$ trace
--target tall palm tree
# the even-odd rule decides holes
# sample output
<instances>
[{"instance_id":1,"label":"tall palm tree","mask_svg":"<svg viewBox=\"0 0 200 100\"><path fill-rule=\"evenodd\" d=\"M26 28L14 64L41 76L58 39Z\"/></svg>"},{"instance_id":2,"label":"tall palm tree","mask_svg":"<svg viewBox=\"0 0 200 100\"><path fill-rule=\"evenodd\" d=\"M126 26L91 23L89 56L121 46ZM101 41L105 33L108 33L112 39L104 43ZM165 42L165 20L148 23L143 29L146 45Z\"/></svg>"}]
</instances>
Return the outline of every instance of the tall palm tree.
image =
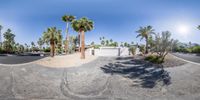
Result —
<instances>
[{"instance_id":1,"label":"tall palm tree","mask_svg":"<svg viewBox=\"0 0 200 100\"><path fill-rule=\"evenodd\" d=\"M85 33L84 32L90 31L94 28L94 24L93 21L90 20L84 17L78 20L74 20L72 23L72 28L76 31L80 32L81 42L81 59L85 59Z\"/></svg>"},{"instance_id":2,"label":"tall palm tree","mask_svg":"<svg viewBox=\"0 0 200 100\"><path fill-rule=\"evenodd\" d=\"M63 21L66 22L67 26L66 24L66 39L65 48L65 52L68 53L69 37L69 25L74 19L75 21L75 16L69 15L64 15L62 18Z\"/></svg>"},{"instance_id":3,"label":"tall palm tree","mask_svg":"<svg viewBox=\"0 0 200 100\"><path fill-rule=\"evenodd\" d=\"M54 57L55 53L55 47L58 40L58 36L59 30L56 29L56 27L51 27L47 29L48 30L44 32L43 35L43 39L48 45L50 42L50 49L51 57Z\"/></svg>"},{"instance_id":4,"label":"tall palm tree","mask_svg":"<svg viewBox=\"0 0 200 100\"><path fill-rule=\"evenodd\" d=\"M156 34L154 32L155 30L151 27L153 26L147 26L145 27L139 27L141 28L137 31L135 32L140 33L136 36L138 37L136 38L141 37L141 40L145 38L146 44L146 48L145 52L147 55L148 51L148 42L149 36L152 34Z\"/></svg>"},{"instance_id":5,"label":"tall palm tree","mask_svg":"<svg viewBox=\"0 0 200 100\"><path fill-rule=\"evenodd\" d=\"M1 31L3 28L2 24L1 26L0 24L0 47L1 45L0 49L2 46L2 35Z\"/></svg>"}]
</instances>

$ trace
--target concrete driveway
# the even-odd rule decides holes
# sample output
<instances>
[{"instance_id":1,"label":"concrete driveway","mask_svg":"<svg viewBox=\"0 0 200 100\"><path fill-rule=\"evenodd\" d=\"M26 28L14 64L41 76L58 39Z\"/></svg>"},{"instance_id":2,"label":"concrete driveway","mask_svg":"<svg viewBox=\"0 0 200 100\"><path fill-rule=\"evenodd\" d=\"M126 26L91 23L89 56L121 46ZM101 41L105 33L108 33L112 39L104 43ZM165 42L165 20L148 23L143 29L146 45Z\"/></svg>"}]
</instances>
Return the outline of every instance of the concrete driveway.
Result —
<instances>
[{"instance_id":1,"label":"concrete driveway","mask_svg":"<svg viewBox=\"0 0 200 100\"><path fill-rule=\"evenodd\" d=\"M63 100L61 99L70 100L162 100L198 100L200 97L200 66L193 65L188 63L182 66L164 69L162 69L162 66L156 66L140 59L139 57L134 59L132 57L114 58L100 57L94 61L83 65L78 67L58 69L54 68L50 68L35 64L30 64L15 66L0 66L0 100L31 99L50 99Z\"/></svg>"}]
</instances>

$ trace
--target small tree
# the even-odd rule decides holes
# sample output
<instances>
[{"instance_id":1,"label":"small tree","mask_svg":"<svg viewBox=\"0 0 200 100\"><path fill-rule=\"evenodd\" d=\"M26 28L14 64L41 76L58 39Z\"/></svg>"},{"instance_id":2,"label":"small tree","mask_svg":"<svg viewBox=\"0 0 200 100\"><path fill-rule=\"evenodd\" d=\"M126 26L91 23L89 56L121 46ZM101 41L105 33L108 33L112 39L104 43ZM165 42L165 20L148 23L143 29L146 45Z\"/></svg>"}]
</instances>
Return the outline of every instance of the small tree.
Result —
<instances>
[{"instance_id":1,"label":"small tree","mask_svg":"<svg viewBox=\"0 0 200 100\"><path fill-rule=\"evenodd\" d=\"M179 41L177 40L172 40L171 48L171 52L173 52L178 49L178 45Z\"/></svg>"},{"instance_id":2,"label":"small tree","mask_svg":"<svg viewBox=\"0 0 200 100\"><path fill-rule=\"evenodd\" d=\"M155 46L154 45L154 50L157 54L159 58L160 58L162 62L164 61L165 57L168 53L169 52L172 45L173 41L171 38L171 33L168 31L164 31L166 32L162 32L160 36L159 32L158 34L156 34L154 42Z\"/></svg>"}]
</instances>

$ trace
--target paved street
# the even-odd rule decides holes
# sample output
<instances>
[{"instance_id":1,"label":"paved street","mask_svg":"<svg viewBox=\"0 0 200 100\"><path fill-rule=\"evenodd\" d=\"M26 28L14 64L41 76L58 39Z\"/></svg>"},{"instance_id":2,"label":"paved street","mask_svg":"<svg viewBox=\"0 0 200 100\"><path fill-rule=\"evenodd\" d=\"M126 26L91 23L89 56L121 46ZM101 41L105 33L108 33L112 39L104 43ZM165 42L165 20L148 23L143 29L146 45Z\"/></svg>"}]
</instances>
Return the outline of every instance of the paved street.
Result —
<instances>
[{"instance_id":1,"label":"paved street","mask_svg":"<svg viewBox=\"0 0 200 100\"><path fill-rule=\"evenodd\" d=\"M100 57L94 61L77 67L69 68L50 68L35 64L30 64L15 66L0 66L0 100L30 99L53 99L57 100L61 99L72 100L162 100L198 100L200 97L200 67L188 63L182 66L164 69L162 69L162 66L156 66L144 61L139 58L132 59L132 57L114 58Z\"/></svg>"},{"instance_id":2,"label":"paved street","mask_svg":"<svg viewBox=\"0 0 200 100\"><path fill-rule=\"evenodd\" d=\"M0 56L0 64L18 64L27 63L38 60L42 58L43 58L45 57L37 56L19 56L13 55L15 56Z\"/></svg>"},{"instance_id":3,"label":"paved street","mask_svg":"<svg viewBox=\"0 0 200 100\"><path fill-rule=\"evenodd\" d=\"M172 54L183 59L194 62L199 63L200 63L200 53L199 55L197 54L190 54L178 53L174 53Z\"/></svg>"}]
</instances>

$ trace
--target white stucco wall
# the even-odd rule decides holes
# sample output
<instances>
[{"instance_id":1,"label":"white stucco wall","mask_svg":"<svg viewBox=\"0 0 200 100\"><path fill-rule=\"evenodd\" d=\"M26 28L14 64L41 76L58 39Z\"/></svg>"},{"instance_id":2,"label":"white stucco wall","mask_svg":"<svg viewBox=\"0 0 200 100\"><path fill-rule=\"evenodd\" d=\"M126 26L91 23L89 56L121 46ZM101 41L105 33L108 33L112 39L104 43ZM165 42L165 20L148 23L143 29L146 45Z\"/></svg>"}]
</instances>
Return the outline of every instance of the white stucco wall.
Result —
<instances>
[{"instance_id":1,"label":"white stucco wall","mask_svg":"<svg viewBox=\"0 0 200 100\"><path fill-rule=\"evenodd\" d=\"M100 47L100 49L90 49L90 53L92 56L92 50L94 50L94 55L97 56L128 56L129 54L129 49L125 47L122 48L118 47Z\"/></svg>"}]
</instances>

